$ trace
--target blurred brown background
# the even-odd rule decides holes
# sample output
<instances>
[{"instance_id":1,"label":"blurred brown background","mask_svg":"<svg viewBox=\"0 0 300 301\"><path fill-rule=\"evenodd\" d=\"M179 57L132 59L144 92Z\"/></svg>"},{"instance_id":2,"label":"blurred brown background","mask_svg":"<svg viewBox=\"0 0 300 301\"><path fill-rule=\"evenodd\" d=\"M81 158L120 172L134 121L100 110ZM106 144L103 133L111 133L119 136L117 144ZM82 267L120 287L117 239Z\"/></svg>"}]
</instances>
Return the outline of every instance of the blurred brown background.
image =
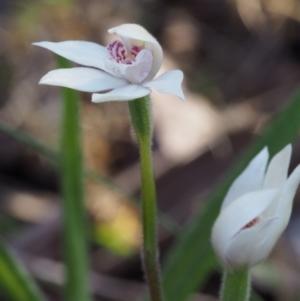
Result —
<instances>
[{"instance_id":1,"label":"blurred brown background","mask_svg":"<svg viewBox=\"0 0 300 301\"><path fill-rule=\"evenodd\" d=\"M56 68L52 53L30 45L37 41L87 40L106 45L112 38L106 30L121 23L139 23L146 27L162 44L165 56L162 71L179 68L185 73L184 88L187 101L183 102L175 97L154 92L152 96L155 130L153 150L158 189L158 201L161 212L170 217L159 229L162 258L167 254L176 234L202 203L207 193L260 131L268 119L286 102L297 86L300 78L300 2L296 0L173 0L124 0L34 1L0 0L0 118L14 127L25 131L55 149L59 142L60 110L59 90L55 87L39 86L38 81L47 72ZM42 285L51 300L61 300L60 289L63 281L61 257L61 216L58 172L56 166L47 159L6 134L0 133L0 234L25 261L29 269ZM90 218L92 287L99 300L140 301L144 291L138 251L140 236L139 210L137 204L108 187L86 180L86 203ZM89 93L82 93L81 109L85 164L106 176L132 196L138 197L140 184L137 147L130 127L126 103L91 104ZM299 293L300 238L299 237L299 194L295 201L295 210L290 226L273 253L270 262L259 266L255 271L254 284L265 300L297 300ZM194 296L198 300L213 300L218 292L219 279L217 273L210 278L201 294ZM295 143L291 168L300 163L300 143ZM166 229L166 222L177 228Z\"/></svg>"}]
</instances>

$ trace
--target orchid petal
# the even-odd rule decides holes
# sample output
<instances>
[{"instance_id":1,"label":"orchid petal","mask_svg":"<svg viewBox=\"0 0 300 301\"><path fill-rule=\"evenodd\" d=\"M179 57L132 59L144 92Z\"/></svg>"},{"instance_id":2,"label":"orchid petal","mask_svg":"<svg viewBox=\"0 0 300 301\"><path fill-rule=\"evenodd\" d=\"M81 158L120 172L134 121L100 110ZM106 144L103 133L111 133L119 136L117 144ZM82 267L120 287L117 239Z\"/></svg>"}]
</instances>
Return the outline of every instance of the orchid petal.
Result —
<instances>
[{"instance_id":1,"label":"orchid petal","mask_svg":"<svg viewBox=\"0 0 300 301\"><path fill-rule=\"evenodd\" d=\"M149 87L153 88L159 92L164 93L173 94L179 97L184 100L185 99L182 91L181 86L183 78L183 73L179 70L173 70L164 73L155 79L149 82L144 83L143 86L145 87Z\"/></svg>"},{"instance_id":2,"label":"orchid petal","mask_svg":"<svg viewBox=\"0 0 300 301\"><path fill-rule=\"evenodd\" d=\"M276 215L280 216L280 226L282 230L280 231L283 231L287 225L291 214L294 196L295 196L298 186L300 182L300 165L297 166L297 167L292 173L289 177L285 184L283 188L282 194L278 203L277 212L276 210Z\"/></svg>"},{"instance_id":3,"label":"orchid petal","mask_svg":"<svg viewBox=\"0 0 300 301\"><path fill-rule=\"evenodd\" d=\"M268 160L269 153L266 147L256 155L248 165L244 171L238 176L229 189L222 204L221 210L223 210L233 201L238 198L242 195L249 192L261 189L263 183L265 171Z\"/></svg>"},{"instance_id":4,"label":"orchid petal","mask_svg":"<svg viewBox=\"0 0 300 301\"><path fill-rule=\"evenodd\" d=\"M107 93L101 94L94 93L92 96L92 102L101 103L99 102L114 101L126 101L133 100L138 98L143 97L151 93L151 90L147 88L143 87L139 85L127 85L127 86L115 89Z\"/></svg>"},{"instance_id":5,"label":"orchid petal","mask_svg":"<svg viewBox=\"0 0 300 301\"><path fill-rule=\"evenodd\" d=\"M228 245L224 251L227 264L229 266L232 268L246 267L254 265L266 258L269 254L273 248L279 236L274 231L279 220L279 217L273 217L268 219L261 221L251 227L244 229L230 241Z\"/></svg>"},{"instance_id":6,"label":"orchid petal","mask_svg":"<svg viewBox=\"0 0 300 301\"><path fill-rule=\"evenodd\" d=\"M113 89L124 86L128 84L125 80L119 79L102 71L91 68L81 67L76 68L62 69L53 70L48 73L41 79L39 83L42 84L66 87L86 92L96 92L108 90Z\"/></svg>"},{"instance_id":7,"label":"orchid petal","mask_svg":"<svg viewBox=\"0 0 300 301\"><path fill-rule=\"evenodd\" d=\"M85 66L94 67L98 68L110 73L106 66L105 61L109 59L109 54L106 48L102 46L92 42L82 41L70 41L56 42L58 43L52 42L47 42L43 42L33 43L33 45L42 47L47 49L53 52L74 62Z\"/></svg>"},{"instance_id":8,"label":"orchid petal","mask_svg":"<svg viewBox=\"0 0 300 301\"><path fill-rule=\"evenodd\" d=\"M275 222L271 227L267 227L261 235L260 240L257 245L258 245L256 254L255 254L251 263L251 265L254 265L268 257L268 256L274 247L279 238L282 234L286 227L282 228L281 221L281 217L277 216L276 216L269 218L275 220Z\"/></svg>"},{"instance_id":9,"label":"orchid petal","mask_svg":"<svg viewBox=\"0 0 300 301\"><path fill-rule=\"evenodd\" d=\"M134 62L130 65L122 65L127 67L124 68L125 79L126 78L129 82L134 83L140 83L144 81L150 73L153 61L153 57L151 52L148 50L144 49L140 51L136 57Z\"/></svg>"},{"instance_id":10,"label":"orchid petal","mask_svg":"<svg viewBox=\"0 0 300 301\"><path fill-rule=\"evenodd\" d=\"M283 186L287 178L288 169L290 161L292 149L291 144L290 144L285 147L273 157L269 164L268 168L266 172L263 188L266 189L279 188Z\"/></svg>"},{"instance_id":11,"label":"orchid petal","mask_svg":"<svg viewBox=\"0 0 300 301\"><path fill-rule=\"evenodd\" d=\"M129 82L133 84L138 84L144 81L150 72L153 60L152 53L148 50L144 49L139 52L134 61L130 64L121 64L113 60L107 61L107 66L110 70L113 75L117 77L125 79Z\"/></svg>"},{"instance_id":12,"label":"orchid petal","mask_svg":"<svg viewBox=\"0 0 300 301\"><path fill-rule=\"evenodd\" d=\"M228 205L221 213L217 219L213 227L212 234L212 242L215 250L221 258L225 260L225 250L233 238L240 233L247 224L262 214L275 198L278 192L277 190L266 190L262 191L259 191L247 193Z\"/></svg>"},{"instance_id":13,"label":"orchid petal","mask_svg":"<svg viewBox=\"0 0 300 301\"><path fill-rule=\"evenodd\" d=\"M150 72L146 79L149 80L153 78L161 67L163 58L163 53L162 49L160 45L154 37L145 29L141 26L136 24L124 24L110 29L107 31L111 34L118 34L121 38L128 53L129 53L133 45L141 47L150 50L153 56L153 64Z\"/></svg>"},{"instance_id":14,"label":"orchid petal","mask_svg":"<svg viewBox=\"0 0 300 301\"><path fill-rule=\"evenodd\" d=\"M275 189L273 188L282 189L287 179L288 169L290 161L292 149L291 145L289 144L274 156L270 162L266 173L264 182L263 187L265 189ZM278 204L280 197L278 197L265 212L265 216L268 217L274 216L277 210Z\"/></svg>"}]
</instances>

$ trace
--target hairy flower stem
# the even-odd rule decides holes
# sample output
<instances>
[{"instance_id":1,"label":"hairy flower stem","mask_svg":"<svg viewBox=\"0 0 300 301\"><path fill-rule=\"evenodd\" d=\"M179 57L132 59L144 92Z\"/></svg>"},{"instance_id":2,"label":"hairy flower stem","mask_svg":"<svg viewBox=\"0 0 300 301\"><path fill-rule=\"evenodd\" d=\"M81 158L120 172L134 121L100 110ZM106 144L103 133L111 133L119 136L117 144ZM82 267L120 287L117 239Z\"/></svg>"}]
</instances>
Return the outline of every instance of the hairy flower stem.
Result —
<instances>
[{"instance_id":1,"label":"hairy flower stem","mask_svg":"<svg viewBox=\"0 0 300 301\"><path fill-rule=\"evenodd\" d=\"M223 280L220 299L222 301L233 301L231 300L240 301L248 301L250 296L250 274L248 269L240 269L242 270L234 271L224 271Z\"/></svg>"},{"instance_id":2,"label":"hairy flower stem","mask_svg":"<svg viewBox=\"0 0 300 301\"><path fill-rule=\"evenodd\" d=\"M152 159L151 148L153 126L152 125L152 119L151 106L149 96L141 98L128 102L132 123L137 136L140 149L141 175L142 179L142 187L141 191L142 197L142 212L143 236L142 259L149 288L151 300L154 301L163 301L163 293L161 283L161 276L158 258L157 225L157 221L156 192Z\"/></svg>"}]
</instances>

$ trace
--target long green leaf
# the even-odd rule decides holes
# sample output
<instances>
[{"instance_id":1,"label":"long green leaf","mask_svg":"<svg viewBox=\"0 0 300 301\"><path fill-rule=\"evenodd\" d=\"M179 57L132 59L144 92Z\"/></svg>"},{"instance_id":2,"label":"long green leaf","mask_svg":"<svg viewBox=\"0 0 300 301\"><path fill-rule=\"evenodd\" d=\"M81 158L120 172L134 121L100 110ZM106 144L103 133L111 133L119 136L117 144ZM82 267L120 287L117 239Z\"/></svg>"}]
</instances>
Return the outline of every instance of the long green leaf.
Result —
<instances>
[{"instance_id":1,"label":"long green leaf","mask_svg":"<svg viewBox=\"0 0 300 301\"><path fill-rule=\"evenodd\" d=\"M83 162L81 148L81 133L79 123L79 100L78 93L73 90L66 88L62 88L63 111L62 116L61 143L61 169L63 204L63 231L64 253L66 268L65 300L70 301L86 301L91 300L89 291L88 282L87 237L87 223L85 211L83 187ZM69 67L68 61L61 57L57 57L58 64L60 68L65 68Z\"/></svg>"},{"instance_id":2,"label":"long green leaf","mask_svg":"<svg viewBox=\"0 0 300 301\"><path fill-rule=\"evenodd\" d=\"M5 122L0 120L0 131L6 134L23 143L52 161L57 164L61 163L60 162L59 152L55 150L45 144L25 131L11 126ZM84 175L93 181L97 183L105 186L117 193L123 197L133 202L139 202L139 200L135 198L130 195L111 180L109 178L98 172L89 168L85 167L84 171Z\"/></svg>"},{"instance_id":3,"label":"long green leaf","mask_svg":"<svg viewBox=\"0 0 300 301\"><path fill-rule=\"evenodd\" d=\"M59 153L55 151L40 141L33 137L31 135L20 129L12 127L5 122L0 120L0 131L6 134L27 145L41 154L50 159L53 160L57 161L59 159L58 154Z\"/></svg>"},{"instance_id":4,"label":"long green leaf","mask_svg":"<svg viewBox=\"0 0 300 301\"><path fill-rule=\"evenodd\" d=\"M4 290L7 295L14 301L43 301L45 300L42 294L36 285L34 281L24 268L23 266L15 256L14 257L5 246L0 239L0 285Z\"/></svg>"},{"instance_id":5,"label":"long green leaf","mask_svg":"<svg viewBox=\"0 0 300 301\"><path fill-rule=\"evenodd\" d=\"M187 299L190 294L203 285L203 283L209 274L218 265L210 244L210 235L212 226L218 214L221 203L229 187L233 181L241 172L256 154L266 145L268 145L271 156L278 152L287 144L294 140L300 128L300 92L298 91L290 100L289 102L269 124L261 136L245 154L240 159L231 171L223 179L220 184L216 186L211 195L207 199L204 207L197 213L195 218L190 222L182 232L181 236L172 250L164 267L163 277L166 299L174 301L183 301Z\"/></svg>"},{"instance_id":6,"label":"long green leaf","mask_svg":"<svg viewBox=\"0 0 300 301\"><path fill-rule=\"evenodd\" d=\"M26 132L20 129L14 128L6 123L0 120L0 131L8 135L25 144L51 160L55 163L59 164L59 156L58 152L53 149ZM140 203L139 199L130 195L129 193L124 190L110 179L97 171L91 169L85 166L84 171L84 175L91 180L100 185L104 185L105 186L126 199L134 203ZM179 232L180 226L171 218L167 215L159 211L159 220L162 226L167 230L174 235L177 235Z\"/></svg>"},{"instance_id":7,"label":"long green leaf","mask_svg":"<svg viewBox=\"0 0 300 301\"><path fill-rule=\"evenodd\" d=\"M254 291L252 291L250 297L250 301L264 301L260 295L259 295Z\"/></svg>"}]
</instances>

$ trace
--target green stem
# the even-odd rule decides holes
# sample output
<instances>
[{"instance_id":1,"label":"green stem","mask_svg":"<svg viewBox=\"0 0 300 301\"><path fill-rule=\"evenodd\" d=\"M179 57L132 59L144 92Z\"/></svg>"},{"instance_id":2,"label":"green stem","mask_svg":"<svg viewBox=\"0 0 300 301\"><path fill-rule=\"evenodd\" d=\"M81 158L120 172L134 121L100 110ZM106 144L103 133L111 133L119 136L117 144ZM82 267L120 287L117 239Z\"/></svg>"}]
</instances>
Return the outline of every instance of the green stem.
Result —
<instances>
[{"instance_id":1,"label":"green stem","mask_svg":"<svg viewBox=\"0 0 300 301\"><path fill-rule=\"evenodd\" d=\"M141 191L142 197L142 212L143 236L142 259L149 288L151 300L154 301L163 301L163 295L160 268L158 258L157 225L157 221L156 192L151 150L152 136L152 117L150 100L148 96L128 102L132 123L136 133L140 149L141 174L142 178L142 187Z\"/></svg>"},{"instance_id":2,"label":"green stem","mask_svg":"<svg viewBox=\"0 0 300 301\"><path fill-rule=\"evenodd\" d=\"M63 205L63 231L64 253L66 268L65 300L70 301L90 301L90 296L88 286L88 276L86 226L86 219L83 192L83 164L81 148L81 135L79 123L79 98L77 93L70 89L62 88L63 101L61 139L61 171L62 183ZM59 58L60 67L64 67L65 59Z\"/></svg>"},{"instance_id":3,"label":"green stem","mask_svg":"<svg viewBox=\"0 0 300 301\"><path fill-rule=\"evenodd\" d=\"M223 301L248 301L250 296L250 274L248 269L241 269L243 270L235 271L224 271L222 287L221 292L221 296L220 300Z\"/></svg>"}]
</instances>

